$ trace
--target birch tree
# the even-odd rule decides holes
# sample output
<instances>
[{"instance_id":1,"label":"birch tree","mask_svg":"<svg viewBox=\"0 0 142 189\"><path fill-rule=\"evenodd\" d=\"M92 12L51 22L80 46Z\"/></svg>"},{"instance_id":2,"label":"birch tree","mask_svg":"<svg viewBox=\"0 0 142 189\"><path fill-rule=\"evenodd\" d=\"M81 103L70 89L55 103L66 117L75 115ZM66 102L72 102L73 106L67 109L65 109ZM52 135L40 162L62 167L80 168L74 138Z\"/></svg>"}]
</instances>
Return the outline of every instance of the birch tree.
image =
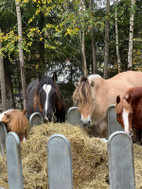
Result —
<instances>
[{"instance_id":1,"label":"birch tree","mask_svg":"<svg viewBox=\"0 0 142 189\"><path fill-rule=\"evenodd\" d=\"M2 111L5 111L7 109L6 96L6 90L5 75L4 64L2 55L0 53L0 81L1 91L2 105ZM2 48L2 44L0 39L0 50ZM1 27L0 29L0 34L1 32Z\"/></svg>"},{"instance_id":2,"label":"birch tree","mask_svg":"<svg viewBox=\"0 0 142 189\"><path fill-rule=\"evenodd\" d=\"M132 63L133 49L133 42L134 28L134 10L135 0L131 0L131 5L130 20L130 24L129 35L129 39L128 54L128 70L132 70Z\"/></svg>"},{"instance_id":3,"label":"birch tree","mask_svg":"<svg viewBox=\"0 0 142 189\"><path fill-rule=\"evenodd\" d=\"M25 74L24 59L24 57L22 45L22 20L21 16L20 5L18 1L16 0L15 0L16 10L17 15L18 31L19 41L18 39L19 49L19 56L20 66L21 78L22 86L23 100L23 104L25 110L26 107L26 89Z\"/></svg>"},{"instance_id":4,"label":"birch tree","mask_svg":"<svg viewBox=\"0 0 142 189\"><path fill-rule=\"evenodd\" d=\"M106 14L105 29L105 46L104 61L104 70L103 77L106 78L108 77L108 65L109 51L109 19L110 5L110 1L108 0L106 0Z\"/></svg>"},{"instance_id":5,"label":"birch tree","mask_svg":"<svg viewBox=\"0 0 142 189\"><path fill-rule=\"evenodd\" d=\"M97 66L96 53L96 49L94 37L94 29L95 28L91 27L91 36L92 50L93 66L93 72L94 74L97 73ZM93 0L90 0L89 5L91 10L93 10Z\"/></svg>"},{"instance_id":6,"label":"birch tree","mask_svg":"<svg viewBox=\"0 0 142 189\"><path fill-rule=\"evenodd\" d=\"M84 69L84 76L87 76L88 74L87 65L86 61L85 46L85 32L83 27L83 31L80 33L81 45L81 50L83 63ZM81 0L80 4L81 6L81 10L84 12L86 8L85 5L84 1L82 0Z\"/></svg>"},{"instance_id":7,"label":"birch tree","mask_svg":"<svg viewBox=\"0 0 142 189\"><path fill-rule=\"evenodd\" d=\"M117 59L118 73L122 72L121 71L121 62L119 50L119 42L118 27L118 13L117 15L118 11L117 12L118 4L118 0L116 0L115 5L116 5L115 10L115 31L116 45L116 53Z\"/></svg>"}]
</instances>

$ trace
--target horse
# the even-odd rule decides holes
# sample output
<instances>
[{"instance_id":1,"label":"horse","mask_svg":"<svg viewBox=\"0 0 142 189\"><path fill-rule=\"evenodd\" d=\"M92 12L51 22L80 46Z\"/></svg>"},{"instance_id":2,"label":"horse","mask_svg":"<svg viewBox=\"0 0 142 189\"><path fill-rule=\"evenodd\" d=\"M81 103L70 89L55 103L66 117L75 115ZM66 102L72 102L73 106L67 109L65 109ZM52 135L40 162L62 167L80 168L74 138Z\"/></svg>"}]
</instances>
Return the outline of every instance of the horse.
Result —
<instances>
[{"instance_id":1,"label":"horse","mask_svg":"<svg viewBox=\"0 0 142 189\"><path fill-rule=\"evenodd\" d=\"M121 97L118 95L116 99L116 108L115 106L117 120L124 129L124 130L127 134L131 134L133 129L133 135L134 133L133 139L136 143L136 141L142 142L141 140L142 124L142 87L135 87L127 90L123 97Z\"/></svg>"},{"instance_id":2,"label":"horse","mask_svg":"<svg viewBox=\"0 0 142 189\"><path fill-rule=\"evenodd\" d=\"M5 124L7 131L7 132L11 132L12 131L16 133L18 135L21 142L25 141L26 135L27 135L27 131L29 127L29 122L25 115L26 110L21 111L14 109L10 109L8 110L3 112L0 116L0 120Z\"/></svg>"},{"instance_id":3,"label":"horse","mask_svg":"<svg viewBox=\"0 0 142 189\"><path fill-rule=\"evenodd\" d=\"M39 76L36 80L33 80L27 87L27 102L26 107L27 111L27 115L28 119L34 112L40 112L43 118L44 122L53 121L55 117L57 123L58 122L65 122L65 102L63 97L60 91L59 87L57 83L57 76L55 72L54 72L52 77L50 77L46 75L40 78Z\"/></svg>"},{"instance_id":4,"label":"horse","mask_svg":"<svg viewBox=\"0 0 142 189\"><path fill-rule=\"evenodd\" d=\"M76 88L73 94L73 100L74 106L76 106L79 108L81 116L81 122L82 122L84 126L88 126L91 123L95 125L95 127L97 127L99 131L98 136L103 137L107 137L107 111L108 107L112 104L115 104L118 93L121 97L125 92L127 89L134 87L142 87L142 74L141 72L131 71L127 71L115 75L115 76L108 79L103 79L100 75L94 74L95 75L90 75L87 77L81 77L80 81L76 83Z\"/></svg>"}]
</instances>

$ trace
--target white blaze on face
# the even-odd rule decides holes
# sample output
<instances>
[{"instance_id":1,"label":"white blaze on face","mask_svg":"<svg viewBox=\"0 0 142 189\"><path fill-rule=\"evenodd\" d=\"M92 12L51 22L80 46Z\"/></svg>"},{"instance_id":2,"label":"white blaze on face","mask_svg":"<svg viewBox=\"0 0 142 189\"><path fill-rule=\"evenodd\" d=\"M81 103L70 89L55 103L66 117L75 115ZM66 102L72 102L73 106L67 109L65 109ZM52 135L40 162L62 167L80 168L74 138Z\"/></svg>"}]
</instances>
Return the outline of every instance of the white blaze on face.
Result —
<instances>
[{"instance_id":1,"label":"white blaze on face","mask_svg":"<svg viewBox=\"0 0 142 189\"><path fill-rule=\"evenodd\" d=\"M83 124L87 125L91 122L91 118L89 114L88 116L85 120L82 114L81 116L81 120L83 123Z\"/></svg>"},{"instance_id":2,"label":"white blaze on face","mask_svg":"<svg viewBox=\"0 0 142 189\"><path fill-rule=\"evenodd\" d=\"M51 85L44 84L43 87L44 90L46 94L45 107L44 106L45 110L45 115L46 117L46 113L48 108L48 97L51 90Z\"/></svg>"},{"instance_id":3,"label":"white blaze on face","mask_svg":"<svg viewBox=\"0 0 142 189\"><path fill-rule=\"evenodd\" d=\"M122 117L124 125L124 130L128 135L130 131L129 130L129 119L128 121L129 116L129 112L124 108L123 109Z\"/></svg>"}]
</instances>

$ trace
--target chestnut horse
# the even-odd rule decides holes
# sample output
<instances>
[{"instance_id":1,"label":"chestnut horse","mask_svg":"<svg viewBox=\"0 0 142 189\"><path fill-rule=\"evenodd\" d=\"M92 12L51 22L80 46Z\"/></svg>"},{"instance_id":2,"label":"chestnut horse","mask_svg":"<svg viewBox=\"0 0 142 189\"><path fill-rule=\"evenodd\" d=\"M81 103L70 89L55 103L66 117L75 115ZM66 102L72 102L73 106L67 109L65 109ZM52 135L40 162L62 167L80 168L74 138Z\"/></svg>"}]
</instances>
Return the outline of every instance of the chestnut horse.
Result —
<instances>
[{"instance_id":1,"label":"chestnut horse","mask_svg":"<svg viewBox=\"0 0 142 189\"><path fill-rule=\"evenodd\" d=\"M21 142L25 140L27 133L27 131L29 127L29 122L25 115L26 110L21 111L14 109L10 109L8 110L3 112L0 116L0 121L1 121L5 124L7 131L8 132L12 131L16 133L18 135Z\"/></svg>"},{"instance_id":2,"label":"chestnut horse","mask_svg":"<svg viewBox=\"0 0 142 189\"><path fill-rule=\"evenodd\" d=\"M41 78L34 80L28 85L27 90L27 104L26 106L28 119L30 117L32 113L36 112L40 112L45 122L54 120L53 119L53 117L57 119L55 120L58 122L65 122L65 104L64 99L60 91L59 87L57 83L57 76L55 72L54 73L52 77L50 77L46 75Z\"/></svg>"},{"instance_id":3,"label":"chestnut horse","mask_svg":"<svg viewBox=\"0 0 142 189\"><path fill-rule=\"evenodd\" d=\"M116 106L115 108L118 122L119 122L124 129L124 131L128 134L130 134L133 129L134 136L134 140L139 140L141 139L142 123L142 87L135 87L127 90L123 97L121 97L118 95L116 99Z\"/></svg>"},{"instance_id":4,"label":"chestnut horse","mask_svg":"<svg viewBox=\"0 0 142 189\"><path fill-rule=\"evenodd\" d=\"M142 74L141 72L131 71L126 71L128 72L123 72L109 79L104 80L101 76L97 75L91 75L87 77L82 77L78 84L77 83L76 88L73 95L73 101L75 106L78 106L79 109L81 114L81 120L84 125L84 126L89 124L92 122L96 127L97 125L100 133L99 136L102 137L106 137L107 135L107 111L108 107L112 104L115 104L118 93L121 97L129 88L136 87L142 87Z\"/></svg>"}]
</instances>

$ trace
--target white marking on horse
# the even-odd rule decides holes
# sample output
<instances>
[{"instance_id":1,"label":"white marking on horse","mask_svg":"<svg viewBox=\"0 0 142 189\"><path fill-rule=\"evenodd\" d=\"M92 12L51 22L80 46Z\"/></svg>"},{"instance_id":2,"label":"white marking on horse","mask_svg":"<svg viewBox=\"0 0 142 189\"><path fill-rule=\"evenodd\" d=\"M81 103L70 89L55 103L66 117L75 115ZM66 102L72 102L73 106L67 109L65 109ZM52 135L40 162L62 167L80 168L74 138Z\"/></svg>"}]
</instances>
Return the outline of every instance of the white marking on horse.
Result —
<instances>
[{"instance_id":1,"label":"white marking on horse","mask_svg":"<svg viewBox=\"0 0 142 189\"><path fill-rule=\"evenodd\" d=\"M101 78L101 76L97 74L91 74L93 75L89 75L88 78L90 80L96 79L99 78L97 79Z\"/></svg>"},{"instance_id":2,"label":"white marking on horse","mask_svg":"<svg viewBox=\"0 0 142 189\"><path fill-rule=\"evenodd\" d=\"M88 116L85 120L83 117L83 115L81 115L81 122L82 120L83 124L87 125L88 124L91 122L91 118L89 114Z\"/></svg>"},{"instance_id":3,"label":"white marking on horse","mask_svg":"<svg viewBox=\"0 0 142 189\"><path fill-rule=\"evenodd\" d=\"M9 112L15 110L13 109L9 109L5 111L0 114L0 121L1 121L5 114Z\"/></svg>"},{"instance_id":4,"label":"white marking on horse","mask_svg":"<svg viewBox=\"0 0 142 189\"><path fill-rule=\"evenodd\" d=\"M128 116L129 118L129 113L124 107L123 110L122 117L124 124L124 130L128 135L129 133L129 123Z\"/></svg>"},{"instance_id":5,"label":"white marking on horse","mask_svg":"<svg viewBox=\"0 0 142 189\"><path fill-rule=\"evenodd\" d=\"M43 87L44 90L46 94L45 107L45 117L46 119L46 114L48 107L48 97L51 90L51 85L44 84Z\"/></svg>"}]
</instances>

